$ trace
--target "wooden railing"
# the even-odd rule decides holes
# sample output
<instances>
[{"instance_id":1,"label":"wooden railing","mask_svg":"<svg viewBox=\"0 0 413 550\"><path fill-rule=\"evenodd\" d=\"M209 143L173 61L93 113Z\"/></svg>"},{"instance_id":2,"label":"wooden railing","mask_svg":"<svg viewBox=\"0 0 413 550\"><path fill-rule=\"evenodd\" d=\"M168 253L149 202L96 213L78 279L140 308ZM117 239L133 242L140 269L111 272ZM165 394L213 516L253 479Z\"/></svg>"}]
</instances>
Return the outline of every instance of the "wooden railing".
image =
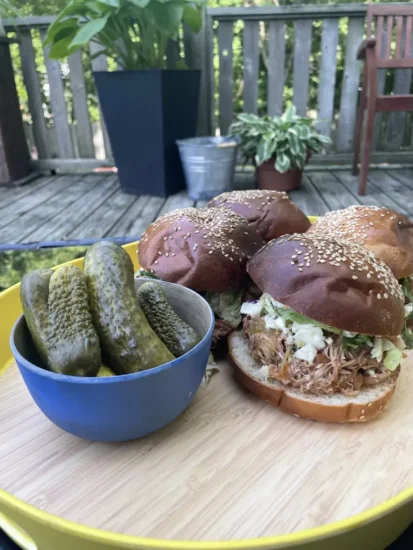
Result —
<instances>
[{"instance_id":1,"label":"wooden railing","mask_svg":"<svg viewBox=\"0 0 413 550\"><path fill-rule=\"evenodd\" d=\"M288 102L293 101L299 113L317 117L319 131L332 137L334 145L330 154L323 161L332 164L348 162L352 148L360 75L360 64L356 59L356 51L365 33L366 4L248 8L216 8L206 10L203 30L196 36L184 29L179 43L169 43L167 64L171 67L179 56L185 56L186 65L203 70L198 130L200 134L226 133L236 113L243 111L274 115L280 114ZM102 55L91 59L90 54L96 52L96 45L91 44L91 51L76 52L63 63L48 59L48 47L43 50L40 41L53 17L30 17L24 19L3 21L6 31L19 37L20 42L14 55L16 78L23 78L27 96L22 95L21 102L25 115L27 134L35 165L41 169L83 169L112 163L109 140L100 116L91 70L106 70L109 61ZM404 112L387 116L376 115L374 146L377 160L402 162L413 150L413 118ZM380 90L408 93L412 82L412 71L399 68L393 76L382 71L378 84ZM38 72L43 55L46 73Z\"/></svg>"}]
</instances>

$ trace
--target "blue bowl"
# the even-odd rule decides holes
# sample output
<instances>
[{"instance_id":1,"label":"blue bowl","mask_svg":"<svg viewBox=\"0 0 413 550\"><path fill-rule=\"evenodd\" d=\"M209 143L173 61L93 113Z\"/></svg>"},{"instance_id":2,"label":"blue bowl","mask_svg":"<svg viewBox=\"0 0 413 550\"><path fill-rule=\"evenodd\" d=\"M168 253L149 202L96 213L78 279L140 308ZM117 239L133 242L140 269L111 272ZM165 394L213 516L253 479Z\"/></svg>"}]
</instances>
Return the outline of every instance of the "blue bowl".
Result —
<instances>
[{"instance_id":1,"label":"blue bowl","mask_svg":"<svg viewBox=\"0 0 413 550\"><path fill-rule=\"evenodd\" d=\"M211 308L203 298L193 291L179 285L161 282L170 303L177 313L202 336L201 342L186 354L164 365L138 373L111 377L85 378L56 374L36 365L38 361L24 317L20 317L14 326L11 335L11 348L22 377L32 397L42 412L56 425L67 432L85 439L97 441L124 441L142 437L164 427L178 417L190 404L200 385L206 370L213 332L214 318ZM146 280L138 278L135 283L137 287Z\"/></svg>"}]
</instances>

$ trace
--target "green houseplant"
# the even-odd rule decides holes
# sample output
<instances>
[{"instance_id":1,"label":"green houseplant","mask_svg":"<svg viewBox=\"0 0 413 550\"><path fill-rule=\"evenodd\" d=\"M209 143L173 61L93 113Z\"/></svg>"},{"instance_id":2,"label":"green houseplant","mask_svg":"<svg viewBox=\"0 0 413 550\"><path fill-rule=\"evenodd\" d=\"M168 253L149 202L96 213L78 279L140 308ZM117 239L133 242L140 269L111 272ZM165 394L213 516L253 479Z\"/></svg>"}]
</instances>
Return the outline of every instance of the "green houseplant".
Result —
<instances>
[{"instance_id":1,"label":"green houseplant","mask_svg":"<svg viewBox=\"0 0 413 550\"><path fill-rule=\"evenodd\" d=\"M50 46L50 58L61 59L93 43L99 46L94 55L104 55L115 60L119 69L124 70L94 72L94 77L122 188L130 193L166 196L185 188L185 183L175 141L193 136L196 130L200 76L200 71L187 69L180 58L173 69L167 69L167 47L169 42L177 37L183 23L194 32L199 32L202 26L202 0L71 0L48 29L44 44Z\"/></svg>"},{"instance_id":2,"label":"green houseplant","mask_svg":"<svg viewBox=\"0 0 413 550\"><path fill-rule=\"evenodd\" d=\"M299 186L304 167L312 153L323 153L331 142L329 137L318 134L314 128L314 122L311 118L297 116L295 107L291 106L279 117L259 116L244 113L237 116L238 120L231 125L230 132L239 136L240 140L239 148L246 160L253 160L256 166L258 184L261 189L290 190Z\"/></svg>"}]
</instances>

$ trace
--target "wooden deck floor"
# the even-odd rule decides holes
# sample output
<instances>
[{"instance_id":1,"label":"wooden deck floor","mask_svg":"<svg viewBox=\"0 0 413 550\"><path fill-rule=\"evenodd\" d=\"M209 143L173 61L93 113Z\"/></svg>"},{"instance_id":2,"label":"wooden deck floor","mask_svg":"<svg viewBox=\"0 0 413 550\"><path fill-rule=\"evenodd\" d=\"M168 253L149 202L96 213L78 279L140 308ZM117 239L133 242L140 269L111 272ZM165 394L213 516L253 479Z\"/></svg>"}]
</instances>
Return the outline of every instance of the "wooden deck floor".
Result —
<instances>
[{"instance_id":1,"label":"wooden deck floor","mask_svg":"<svg viewBox=\"0 0 413 550\"><path fill-rule=\"evenodd\" d=\"M135 196L121 192L116 175L98 174L84 175L65 175L40 178L23 187L16 189L0 189L0 245L8 244L93 239L108 237L127 237L131 240L138 239L149 223L165 212L188 206L204 206L203 202L194 204L183 192L167 199L145 196ZM357 180L348 171L309 171L303 178L302 187L289 195L306 214L320 215L328 211L359 203L385 206L413 216L413 169L395 169L370 171L368 193L364 198L356 194ZM252 188L254 184L251 173L237 174L235 188Z\"/></svg>"}]
</instances>

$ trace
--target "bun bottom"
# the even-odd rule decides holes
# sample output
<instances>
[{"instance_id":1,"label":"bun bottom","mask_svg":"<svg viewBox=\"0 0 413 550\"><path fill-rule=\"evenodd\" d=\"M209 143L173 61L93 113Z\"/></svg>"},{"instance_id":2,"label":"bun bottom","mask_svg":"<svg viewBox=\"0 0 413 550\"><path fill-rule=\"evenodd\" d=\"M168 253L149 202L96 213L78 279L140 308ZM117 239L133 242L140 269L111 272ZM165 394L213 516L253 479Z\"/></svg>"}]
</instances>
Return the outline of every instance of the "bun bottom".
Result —
<instances>
[{"instance_id":1,"label":"bun bottom","mask_svg":"<svg viewBox=\"0 0 413 550\"><path fill-rule=\"evenodd\" d=\"M371 420L379 415L389 403L395 391L397 378L390 381L385 381L378 385L365 387L355 396L349 396L342 394L325 395L321 396L304 394L293 388L287 387L276 381L268 382L265 375L260 373L261 365L254 360L249 352L247 340L242 330L230 334L228 339L229 349L229 355L234 365L237 378L242 385L262 399L285 412L307 419L318 421L343 423L350 422L363 422Z\"/></svg>"}]
</instances>

